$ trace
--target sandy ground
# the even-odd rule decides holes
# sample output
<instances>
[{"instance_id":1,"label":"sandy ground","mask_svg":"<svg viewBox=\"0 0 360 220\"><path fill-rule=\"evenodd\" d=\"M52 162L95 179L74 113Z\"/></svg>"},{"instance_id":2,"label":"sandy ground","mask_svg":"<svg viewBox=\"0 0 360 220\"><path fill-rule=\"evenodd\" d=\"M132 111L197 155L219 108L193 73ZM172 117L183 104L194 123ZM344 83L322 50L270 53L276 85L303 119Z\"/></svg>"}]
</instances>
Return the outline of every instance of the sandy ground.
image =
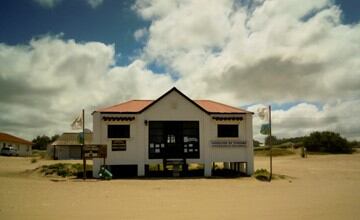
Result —
<instances>
[{"instance_id":1,"label":"sandy ground","mask_svg":"<svg viewBox=\"0 0 360 220\"><path fill-rule=\"evenodd\" d=\"M306 160L296 156L274 157L274 172L293 177L292 179L275 180L270 183L258 181L250 177L230 179L139 179L102 181L90 180L85 182L78 180L51 181L51 179L23 172L28 169L32 169L43 163L48 163L52 161L40 161L34 164L30 164L30 158L18 158L0 157L0 219L106 219L242 219L250 217L252 219L360 219L360 153L350 155L310 155ZM264 157L256 157L255 162L256 168L268 168L268 159Z\"/></svg>"}]
</instances>

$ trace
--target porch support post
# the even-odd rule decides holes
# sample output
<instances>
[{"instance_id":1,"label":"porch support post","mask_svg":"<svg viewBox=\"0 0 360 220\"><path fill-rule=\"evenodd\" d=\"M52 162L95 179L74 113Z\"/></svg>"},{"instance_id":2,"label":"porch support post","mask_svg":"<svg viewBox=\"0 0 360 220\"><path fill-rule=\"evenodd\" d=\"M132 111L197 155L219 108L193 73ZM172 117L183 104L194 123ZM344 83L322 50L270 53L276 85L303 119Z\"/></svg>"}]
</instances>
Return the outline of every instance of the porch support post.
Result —
<instances>
[{"instance_id":1,"label":"porch support post","mask_svg":"<svg viewBox=\"0 0 360 220\"><path fill-rule=\"evenodd\" d=\"M145 174L145 164L141 163L140 162L137 166L137 175L140 176L144 176Z\"/></svg>"},{"instance_id":2,"label":"porch support post","mask_svg":"<svg viewBox=\"0 0 360 220\"><path fill-rule=\"evenodd\" d=\"M204 164L205 169L204 170L204 176L211 176L212 174L212 162L208 162Z\"/></svg>"},{"instance_id":3,"label":"porch support post","mask_svg":"<svg viewBox=\"0 0 360 220\"><path fill-rule=\"evenodd\" d=\"M254 171L253 162L251 159L250 161L249 161L246 163L247 167L247 175L252 175Z\"/></svg>"}]
</instances>

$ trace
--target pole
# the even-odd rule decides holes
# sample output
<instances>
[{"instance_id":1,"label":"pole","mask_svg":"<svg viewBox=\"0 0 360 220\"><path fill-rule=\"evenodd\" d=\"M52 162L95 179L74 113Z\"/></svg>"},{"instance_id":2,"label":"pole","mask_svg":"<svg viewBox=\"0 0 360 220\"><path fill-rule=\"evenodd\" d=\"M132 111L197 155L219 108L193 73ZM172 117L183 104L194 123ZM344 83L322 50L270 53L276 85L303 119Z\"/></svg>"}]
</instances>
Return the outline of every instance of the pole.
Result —
<instances>
[{"instance_id":1,"label":"pole","mask_svg":"<svg viewBox=\"0 0 360 220\"><path fill-rule=\"evenodd\" d=\"M269 136L270 134L269 143L269 147L270 163L270 172L269 181L271 181L272 177L272 132L271 117L271 105L269 105Z\"/></svg>"},{"instance_id":2,"label":"pole","mask_svg":"<svg viewBox=\"0 0 360 220\"><path fill-rule=\"evenodd\" d=\"M83 118L82 123L83 132L82 145L82 150L83 166L83 179L86 180L86 167L85 150L85 119L84 115L85 117L84 108L82 111L82 120Z\"/></svg>"}]
</instances>

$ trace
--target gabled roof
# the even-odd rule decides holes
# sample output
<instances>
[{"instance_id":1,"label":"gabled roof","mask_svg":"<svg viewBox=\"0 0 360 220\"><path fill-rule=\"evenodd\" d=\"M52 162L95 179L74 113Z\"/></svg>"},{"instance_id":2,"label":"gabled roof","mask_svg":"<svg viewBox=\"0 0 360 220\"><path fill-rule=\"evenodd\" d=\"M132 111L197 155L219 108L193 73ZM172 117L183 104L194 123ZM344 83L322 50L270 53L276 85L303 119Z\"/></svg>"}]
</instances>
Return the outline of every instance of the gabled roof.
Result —
<instances>
[{"instance_id":1,"label":"gabled roof","mask_svg":"<svg viewBox=\"0 0 360 220\"><path fill-rule=\"evenodd\" d=\"M0 132L0 141L14 143L21 144L32 145L32 142L29 141L12 135L5 133Z\"/></svg>"},{"instance_id":2,"label":"gabled roof","mask_svg":"<svg viewBox=\"0 0 360 220\"><path fill-rule=\"evenodd\" d=\"M109 112L109 113L113 112L132 113L136 113L140 112L154 101L152 100L131 100L126 102L125 102L112 106L96 110L98 112Z\"/></svg>"},{"instance_id":3,"label":"gabled roof","mask_svg":"<svg viewBox=\"0 0 360 220\"><path fill-rule=\"evenodd\" d=\"M195 102L192 100L187 96L180 91L175 87L174 87L168 91L157 99L150 103L150 104L140 111L140 113L144 111L152 106L156 103L158 102L172 92L176 92L177 93L193 104L201 110L207 113L208 113L205 109L200 106Z\"/></svg>"},{"instance_id":4,"label":"gabled roof","mask_svg":"<svg viewBox=\"0 0 360 220\"><path fill-rule=\"evenodd\" d=\"M63 133L58 139L51 144L53 146L79 146L82 144L80 143L79 142L79 133ZM92 142L93 134L90 132L86 132L85 130L85 144L91 144Z\"/></svg>"},{"instance_id":5,"label":"gabled roof","mask_svg":"<svg viewBox=\"0 0 360 220\"><path fill-rule=\"evenodd\" d=\"M221 113L226 114L232 113L234 114L238 114L253 113L243 109L234 107L228 105L213 101L209 100L192 100L180 91L175 87L174 87L156 100L132 100L112 106L96 110L96 112L107 113L140 113L146 110L166 96L170 93L174 91L182 96L201 110L208 114L217 114Z\"/></svg>"},{"instance_id":6,"label":"gabled roof","mask_svg":"<svg viewBox=\"0 0 360 220\"><path fill-rule=\"evenodd\" d=\"M233 113L237 114L242 113L253 113L240 108L239 108L228 105L214 101L210 100L194 100L194 101L208 112L211 113L224 113L226 114Z\"/></svg>"}]
</instances>

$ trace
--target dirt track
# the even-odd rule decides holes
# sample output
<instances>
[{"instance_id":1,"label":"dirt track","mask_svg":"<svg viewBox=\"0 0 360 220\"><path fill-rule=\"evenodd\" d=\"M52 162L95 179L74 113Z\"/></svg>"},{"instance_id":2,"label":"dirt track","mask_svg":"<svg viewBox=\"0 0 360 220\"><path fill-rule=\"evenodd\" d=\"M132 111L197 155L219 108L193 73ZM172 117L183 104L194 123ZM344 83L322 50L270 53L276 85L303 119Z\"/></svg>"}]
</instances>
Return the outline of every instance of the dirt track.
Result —
<instances>
[{"instance_id":1,"label":"dirt track","mask_svg":"<svg viewBox=\"0 0 360 220\"><path fill-rule=\"evenodd\" d=\"M359 219L360 213L360 153L351 155L333 155L311 156L305 160L297 156L275 157L274 162L274 172L294 177L294 179L276 180L270 183L260 182L252 178L222 179L173 179L90 181L84 182L80 180L52 181L48 178L41 177L24 173L25 169L33 169L41 163L49 163L49 161L41 161L32 165L29 158L14 158L0 157L0 219L93 219L97 218L108 219L237 219L245 218L264 219ZM256 157L255 168L267 168L269 159L262 157Z\"/></svg>"}]
</instances>

